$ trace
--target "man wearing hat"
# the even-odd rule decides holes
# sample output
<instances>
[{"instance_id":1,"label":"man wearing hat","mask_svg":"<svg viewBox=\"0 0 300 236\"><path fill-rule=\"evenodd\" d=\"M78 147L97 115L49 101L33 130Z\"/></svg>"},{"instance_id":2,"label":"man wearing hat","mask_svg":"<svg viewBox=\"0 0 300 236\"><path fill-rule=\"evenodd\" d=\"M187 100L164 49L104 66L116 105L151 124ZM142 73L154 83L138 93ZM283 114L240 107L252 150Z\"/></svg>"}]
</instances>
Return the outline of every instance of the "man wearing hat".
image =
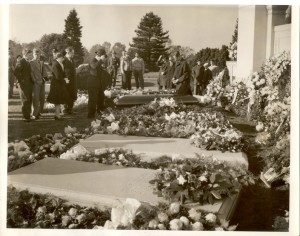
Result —
<instances>
[{"instance_id":1,"label":"man wearing hat","mask_svg":"<svg viewBox=\"0 0 300 236\"><path fill-rule=\"evenodd\" d=\"M31 71L30 58L31 60L31 50L30 50L26 48L22 51L23 58L19 61L17 62L15 70L15 75L17 79L20 86L20 94L22 105L22 112L24 120L24 121L29 122L31 121L31 109L32 103L33 81Z\"/></svg>"},{"instance_id":2,"label":"man wearing hat","mask_svg":"<svg viewBox=\"0 0 300 236\"><path fill-rule=\"evenodd\" d=\"M103 77L103 69L102 65L104 60L106 56L106 54L105 50L101 48L95 52L95 56L91 61L89 64L90 70L90 75L87 81L88 93L89 97L88 104L88 118L95 118L96 112L96 111L99 112L104 109L104 98Z\"/></svg>"},{"instance_id":3,"label":"man wearing hat","mask_svg":"<svg viewBox=\"0 0 300 236\"><path fill-rule=\"evenodd\" d=\"M118 69L120 65L120 59L116 56L116 52L114 50L111 57L109 60L108 66L110 75L112 80L112 84L114 88L116 85L116 81Z\"/></svg>"},{"instance_id":4,"label":"man wearing hat","mask_svg":"<svg viewBox=\"0 0 300 236\"><path fill-rule=\"evenodd\" d=\"M193 73L192 71L194 82L194 94L200 95L201 93L202 95L203 87L203 82L204 66L202 65L200 60L198 58L196 66L193 69Z\"/></svg>"},{"instance_id":5,"label":"man wearing hat","mask_svg":"<svg viewBox=\"0 0 300 236\"><path fill-rule=\"evenodd\" d=\"M203 87L202 92L203 94L206 88L209 83L213 78L211 70L209 68L209 63L206 63L202 66L204 66L203 79Z\"/></svg>"},{"instance_id":6,"label":"man wearing hat","mask_svg":"<svg viewBox=\"0 0 300 236\"><path fill-rule=\"evenodd\" d=\"M177 51L175 55L176 62L175 63L175 68L173 77L172 81L176 86L176 94L179 95L192 95L192 93L190 85L190 79L191 71L189 66L187 62L183 58L178 51Z\"/></svg>"}]
</instances>

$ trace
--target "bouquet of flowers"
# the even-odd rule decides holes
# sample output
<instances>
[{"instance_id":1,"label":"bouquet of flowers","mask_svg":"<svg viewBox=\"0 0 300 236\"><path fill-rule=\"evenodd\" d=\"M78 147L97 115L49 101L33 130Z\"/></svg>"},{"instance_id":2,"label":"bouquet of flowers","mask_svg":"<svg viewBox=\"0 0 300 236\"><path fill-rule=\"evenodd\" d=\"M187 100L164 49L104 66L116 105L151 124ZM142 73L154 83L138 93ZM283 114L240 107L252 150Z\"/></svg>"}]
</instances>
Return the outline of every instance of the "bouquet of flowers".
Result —
<instances>
[{"instance_id":1,"label":"bouquet of flowers","mask_svg":"<svg viewBox=\"0 0 300 236\"><path fill-rule=\"evenodd\" d=\"M201 157L190 159L178 159L174 160L166 167L161 169L154 180L150 181L154 185L155 193L171 202L178 201L184 202L185 201L204 203L208 203L212 204L216 201L232 195L233 194L239 191L241 184L243 185L254 184L254 179L244 168L231 166L223 162L215 160L208 160Z\"/></svg>"}]
</instances>

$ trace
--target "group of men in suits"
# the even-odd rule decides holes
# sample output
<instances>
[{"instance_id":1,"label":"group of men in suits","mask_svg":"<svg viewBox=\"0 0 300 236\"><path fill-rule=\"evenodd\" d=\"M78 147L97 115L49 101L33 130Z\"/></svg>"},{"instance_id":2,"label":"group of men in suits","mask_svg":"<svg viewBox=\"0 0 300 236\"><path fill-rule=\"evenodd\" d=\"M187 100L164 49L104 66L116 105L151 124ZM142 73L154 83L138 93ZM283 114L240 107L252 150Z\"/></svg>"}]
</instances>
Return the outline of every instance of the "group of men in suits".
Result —
<instances>
[{"instance_id":1,"label":"group of men in suits","mask_svg":"<svg viewBox=\"0 0 300 236\"><path fill-rule=\"evenodd\" d=\"M20 94L22 105L22 112L24 121L28 122L39 119L42 115L45 101L45 82L51 78L53 74L47 67L45 63L44 58L41 54L41 50L35 47L32 51L25 47L22 51L22 56L17 62L15 66L10 73L13 73L17 80L20 90ZM64 71L66 76L70 81L67 87L69 92L72 99L68 101L65 105L66 109L66 113L72 114L73 104L77 97L76 85L75 82L76 72L74 63L72 57L74 54L74 49L70 47L66 49L66 56L63 61ZM58 52L57 50L53 50L53 54L54 60ZM31 110L33 105L33 111Z\"/></svg>"},{"instance_id":2,"label":"group of men in suits","mask_svg":"<svg viewBox=\"0 0 300 236\"><path fill-rule=\"evenodd\" d=\"M219 67L214 64L216 63L212 60L211 59L210 64L207 62L203 64L202 64L200 60L198 60L196 65L193 69L193 73L192 71L194 82L194 94L199 95L204 95L206 88L209 83L213 78L213 77L217 76L220 71Z\"/></svg>"}]
</instances>

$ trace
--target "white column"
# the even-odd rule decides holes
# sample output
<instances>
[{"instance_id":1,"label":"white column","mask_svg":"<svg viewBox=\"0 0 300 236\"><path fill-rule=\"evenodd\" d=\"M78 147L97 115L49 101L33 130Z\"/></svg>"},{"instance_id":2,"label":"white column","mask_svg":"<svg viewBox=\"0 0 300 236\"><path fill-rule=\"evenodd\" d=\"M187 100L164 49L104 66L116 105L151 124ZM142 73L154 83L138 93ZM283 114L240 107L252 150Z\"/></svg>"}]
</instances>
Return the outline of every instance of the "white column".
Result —
<instances>
[{"instance_id":1,"label":"white column","mask_svg":"<svg viewBox=\"0 0 300 236\"><path fill-rule=\"evenodd\" d=\"M259 6L250 5L246 6L240 6L238 15L239 19L238 32L238 39L237 62L237 72L236 70L237 81L244 80L249 76L251 72L258 70L261 65L264 61L266 57L266 49L267 27L267 11L266 6Z\"/></svg>"},{"instance_id":2,"label":"white column","mask_svg":"<svg viewBox=\"0 0 300 236\"><path fill-rule=\"evenodd\" d=\"M272 5L268 5L267 8L267 15L268 13L267 20L267 36L266 53L266 58L270 58L273 54L274 46L274 27L273 20Z\"/></svg>"}]
</instances>

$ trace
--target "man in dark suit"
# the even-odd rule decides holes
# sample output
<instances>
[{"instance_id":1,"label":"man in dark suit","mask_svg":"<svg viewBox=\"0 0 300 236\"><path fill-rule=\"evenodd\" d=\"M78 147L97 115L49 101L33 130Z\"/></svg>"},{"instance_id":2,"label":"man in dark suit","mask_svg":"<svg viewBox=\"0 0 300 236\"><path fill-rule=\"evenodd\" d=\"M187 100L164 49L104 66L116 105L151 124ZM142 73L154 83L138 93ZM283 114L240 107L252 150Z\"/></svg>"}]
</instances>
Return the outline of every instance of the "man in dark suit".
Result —
<instances>
[{"instance_id":1,"label":"man in dark suit","mask_svg":"<svg viewBox=\"0 0 300 236\"><path fill-rule=\"evenodd\" d=\"M213 78L213 76L211 70L209 69L209 65L210 64L206 63L202 66L204 66L203 81L203 86L202 95L205 92L206 88L209 83Z\"/></svg>"},{"instance_id":2,"label":"man in dark suit","mask_svg":"<svg viewBox=\"0 0 300 236\"><path fill-rule=\"evenodd\" d=\"M75 64L73 60L74 54L74 49L71 47L69 47L65 49L66 54L65 56L64 63L63 61L66 77L69 81L66 86L68 91L70 100L69 101L66 105L65 103L65 112L68 114L73 114L73 110L74 102L75 102L77 98L76 79L76 69Z\"/></svg>"},{"instance_id":3,"label":"man in dark suit","mask_svg":"<svg viewBox=\"0 0 300 236\"><path fill-rule=\"evenodd\" d=\"M200 60L197 60L197 64L196 65L193 69L194 88L194 94L198 94L196 95L202 94L203 88L203 80L204 70L204 66L202 65L201 64Z\"/></svg>"},{"instance_id":4,"label":"man in dark suit","mask_svg":"<svg viewBox=\"0 0 300 236\"><path fill-rule=\"evenodd\" d=\"M17 79L20 86L20 94L22 105L22 112L24 120L24 121L29 122L31 121L31 110L32 102L33 84L33 79L32 79L30 62L31 56L31 51L28 49L23 49L22 53L23 57L20 61L17 62L14 73Z\"/></svg>"},{"instance_id":5,"label":"man in dark suit","mask_svg":"<svg viewBox=\"0 0 300 236\"><path fill-rule=\"evenodd\" d=\"M175 55L176 62L175 63L175 68L173 77L172 81L176 86L176 94L179 95L192 95L192 93L190 85L190 79L191 71L189 66L187 62L183 58L178 51Z\"/></svg>"},{"instance_id":6,"label":"man in dark suit","mask_svg":"<svg viewBox=\"0 0 300 236\"><path fill-rule=\"evenodd\" d=\"M109 72L112 80L112 84L114 88L116 85L116 81L119 65L120 67L120 59L116 56L116 52L114 52L113 51L112 56L109 60L108 66Z\"/></svg>"},{"instance_id":7,"label":"man in dark suit","mask_svg":"<svg viewBox=\"0 0 300 236\"><path fill-rule=\"evenodd\" d=\"M90 75L87 81L88 93L89 97L88 104L88 118L95 118L96 112L100 112L100 111L104 110L104 99L103 78L103 69L102 64L106 56L106 53L104 49L100 49L95 52L96 54L89 64L90 70Z\"/></svg>"}]
</instances>

